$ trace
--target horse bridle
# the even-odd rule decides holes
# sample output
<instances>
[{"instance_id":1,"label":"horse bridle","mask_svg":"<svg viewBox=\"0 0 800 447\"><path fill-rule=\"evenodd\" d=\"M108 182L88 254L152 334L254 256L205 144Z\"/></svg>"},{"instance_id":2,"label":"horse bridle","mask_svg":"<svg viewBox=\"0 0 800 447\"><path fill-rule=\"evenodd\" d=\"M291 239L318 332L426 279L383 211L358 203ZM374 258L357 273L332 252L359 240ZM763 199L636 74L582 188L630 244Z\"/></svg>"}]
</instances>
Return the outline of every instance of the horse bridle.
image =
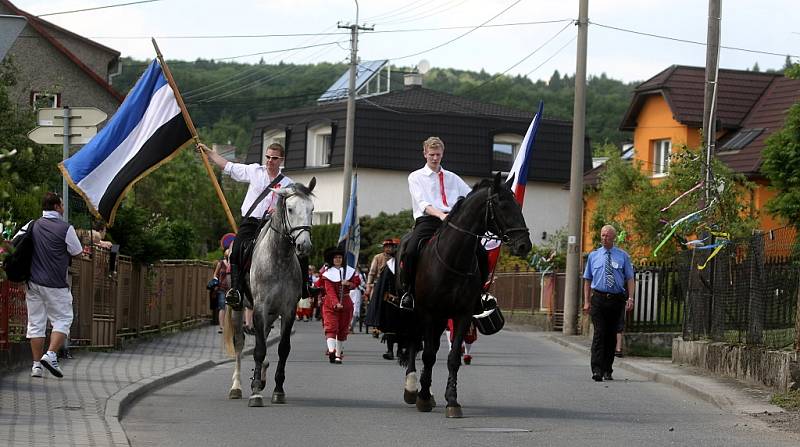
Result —
<instances>
[{"instance_id":1,"label":"horse bridle","mask_svg":"<svg viewBox=\"0 0 800 447\"><path fill-rule=\"evenodd\" d=\"M484 234L477 234L452 223L448 218L447 223L448 226L458 231L473 237L477 243L480 239L497 240L506 243L510 242L511 239L509 235L514 232L524 231L527 235L530 230L526 227L512 227L504 225L506 223L494 209L494 200L499 198L499 193L493 191L493 188L489 187L487 191L486 212L484 218L484 226L488 230L490 222L493 222L499 231L500 236L491 236ZM477 272L478 268L477 261L469 272L462 272L451 267L441 256L438 249L438 236L434 242L434 252L439 262L450 272L463 276L474 276Z\"/></svg>"},{"instance_id":2,"label":"horse bridle","mask_svg":"<svg viewBox=\"0 0 800 447\"><path fill-rule=\"evenodd\" d=\"M288 229L287 231L283 231L275 227L273 224L274 219L270 219L269 227L282 237L290 241L292 245L296 245L297 238L304 232L309 232L310 235L311 226L307 225L291 226L288 217L288 211L286 208L286 200L297 194L293 193L283 197L282 215L283 227Z\"/></svg>"},{"instance_id":3,"label":"horse bridle","mask_svg":"<svg viewBox=\"0 0 800 447\"><path fill-rule=\"evenodd\" d=\"M515 227L507 226L505 220L501 217L502 215L495 212L494 205L495 199L499 198L499 193L493 191L493 188L487 188L486 212L484 218L484 225L488 230L490 222L493 222L499 231L500 235L498 236L474 233L466 229L460 227L454 224L448 219L447 224L452 228L458 231L479 239L497 240L506 243L511 242L510 233L523 231L528 234L530 230L526 227Z\"/></svg>"}]
</instances>

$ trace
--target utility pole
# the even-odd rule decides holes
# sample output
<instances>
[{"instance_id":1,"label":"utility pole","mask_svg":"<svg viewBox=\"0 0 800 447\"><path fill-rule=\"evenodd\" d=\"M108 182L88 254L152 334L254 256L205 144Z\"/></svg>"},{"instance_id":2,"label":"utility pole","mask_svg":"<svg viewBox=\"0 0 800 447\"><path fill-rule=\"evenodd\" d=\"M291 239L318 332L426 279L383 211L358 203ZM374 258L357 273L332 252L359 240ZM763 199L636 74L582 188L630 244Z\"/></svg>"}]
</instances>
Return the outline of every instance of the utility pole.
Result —
<instances>
[{"instance_id":1,"label":"utility pole","mask_svg":"<svg viewBox=\"0 0 800 447\"><path fill-rule=\"evenodd\" d=\"M62 160L66 160L69 158L70 140L71 135L70 126L70 108L65 106L63 109L63 137ZM66 176L62 176L62 197L63 217L64 221L69 222L69 189L67 183Z\"/></svg>"},{"instance_id":2,"label":"utility pole","mask_svg":"<svg viewBox=\"0 0 800 447\"><path fill-rule=\"evenodd\" d=\"M572 137L569 210L569 218L564 308L563 333L567 335L573 335L577 333L577 322L579 303L581 301L582 289L580 282L580 272L582 232L583 196L583 173L585 142L585 109L586 87L587 46L588 34L588 0L579 0L578 36Z\"/></svg>"},{"instance_id":3,"label":"utility pole","mask_svg":"<svg viewBox=\"0 0 800 447\"><path fill-rule=\"evenodd\" d=\"M358 30L373 30L374 27L358 26L358 1L356 0L356 20L354 24L346 25L337 24L337 28L349 28L351 32L351 47L349 77L348 98L346 118L346 135L343 173L343 191L342 222L344 222L345 217L349 203L351 190L354 135L355 111L355 84L358 59L357 60ZM335 143L331 140L331 144Z\"/></svg>"},{"instance_id":4,"label":"utility pole","mask_svg":"<svg viewBox=\"0 0 800 447\"><path fill-rule=\"evenodd\" d=\"M704 106L702 135L706 152L701 174L705 182L704 194L700 208L704 208L709 202L711 185L711 164L715 145L716 123L716 106L719 56L721 13L721 0L709 0L708 11L708 23L707 46L705 76L706 80L704 90Z\"/></svg>"}]
</instances>

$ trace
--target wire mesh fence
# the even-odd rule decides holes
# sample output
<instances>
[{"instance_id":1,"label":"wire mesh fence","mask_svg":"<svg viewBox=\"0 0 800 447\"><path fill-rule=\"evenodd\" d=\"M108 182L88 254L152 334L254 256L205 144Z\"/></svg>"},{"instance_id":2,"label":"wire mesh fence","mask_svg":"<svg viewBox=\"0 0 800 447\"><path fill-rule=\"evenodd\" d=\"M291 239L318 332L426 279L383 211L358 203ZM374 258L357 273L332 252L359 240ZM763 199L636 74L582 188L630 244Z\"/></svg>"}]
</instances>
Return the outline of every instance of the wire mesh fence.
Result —
<instances>
[{"instance_id":1,"label":"wire mesh fence","mask_svg":"<svg viewBox=\"0 0 800 447\"><path fill-rule=\"evenodd\" d=\"M687 304L683 336L687 340L706 339L731 343L755 345L776 349L800 349L798 337L798 289L800 278L800 257L797 253L794 230L788 227L764 233L755 234L748 239L731 241L714 256L712 251L691 250L682 256L682 260L688 264L686 270Z\"/></svg>"}]
</instances>

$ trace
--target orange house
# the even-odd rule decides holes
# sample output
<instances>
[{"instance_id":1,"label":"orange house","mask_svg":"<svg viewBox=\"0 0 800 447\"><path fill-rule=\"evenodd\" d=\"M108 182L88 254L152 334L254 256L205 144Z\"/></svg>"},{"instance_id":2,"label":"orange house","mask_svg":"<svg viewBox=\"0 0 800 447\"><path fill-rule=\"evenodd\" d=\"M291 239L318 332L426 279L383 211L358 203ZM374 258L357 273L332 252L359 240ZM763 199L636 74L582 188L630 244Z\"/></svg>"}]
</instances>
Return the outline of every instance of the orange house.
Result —
<instances>
[{"instance_id":1,"label":"orange house","mask_svg":"<svg viewBox=\"0 0 800 447\"><path fill-rule=\"evenodd\" d=\"M782 74L720 69L717 99L717 127L716 156L734 171L742 174L758 185L750 201L755 210L760 210L775 193L767 189L768 182L761 173L761 154L768 136L783 127L787 111L792 105L800 100L800 80L786 79ZM669 158L674 148L682 146L700 147L702 123L705 75L704 68L673 65L638 86L619 129L633 132L633 159L642 162L642 168L655 181L669 175ZM591 251L593 247L590 222L597 203L595 189L599 184L599 176L603 169L602 165L584 175L584 185L583 252ZM763 211L758 213L761 230L769 230L787 224Z\"/></svg>"}]
</instances>

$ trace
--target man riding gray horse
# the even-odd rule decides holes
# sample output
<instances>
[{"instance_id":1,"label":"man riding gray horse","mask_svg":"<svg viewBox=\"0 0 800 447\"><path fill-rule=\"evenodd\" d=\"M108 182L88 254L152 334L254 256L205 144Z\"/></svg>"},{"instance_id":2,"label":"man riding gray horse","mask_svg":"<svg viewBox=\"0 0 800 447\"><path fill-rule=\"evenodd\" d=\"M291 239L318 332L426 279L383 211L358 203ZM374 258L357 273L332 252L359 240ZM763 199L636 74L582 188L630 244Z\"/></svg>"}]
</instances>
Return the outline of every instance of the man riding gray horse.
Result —
<instances>
[{"instance_id":1,"label":"man riding gray horse","mask_svg":"<svg viewBox=\"0 0 800 447\"><path fill-rule=\"evenodd\" d=\"M231 267L231 287L226 296L226 303L239 311L243 306L247 309L245 313L245 332L252 335L253 331L252 310L252 295L246 280L249 270L254 241L261 227L268 222L278 199L274 191L294 183L292 179L282 174L280 168L284 155L284 147L276 142L268 146L264 158L264 165L235 163L229 161L203 144L199 144L198 148L206 152L210 159L235 181L249 183L246 195L241 206L242 217L230 257ZM302 297L308 297L307 279L303 271ZM300 265L308 265L308 258L300 259Z\"/></svg>"}]
</instances>

